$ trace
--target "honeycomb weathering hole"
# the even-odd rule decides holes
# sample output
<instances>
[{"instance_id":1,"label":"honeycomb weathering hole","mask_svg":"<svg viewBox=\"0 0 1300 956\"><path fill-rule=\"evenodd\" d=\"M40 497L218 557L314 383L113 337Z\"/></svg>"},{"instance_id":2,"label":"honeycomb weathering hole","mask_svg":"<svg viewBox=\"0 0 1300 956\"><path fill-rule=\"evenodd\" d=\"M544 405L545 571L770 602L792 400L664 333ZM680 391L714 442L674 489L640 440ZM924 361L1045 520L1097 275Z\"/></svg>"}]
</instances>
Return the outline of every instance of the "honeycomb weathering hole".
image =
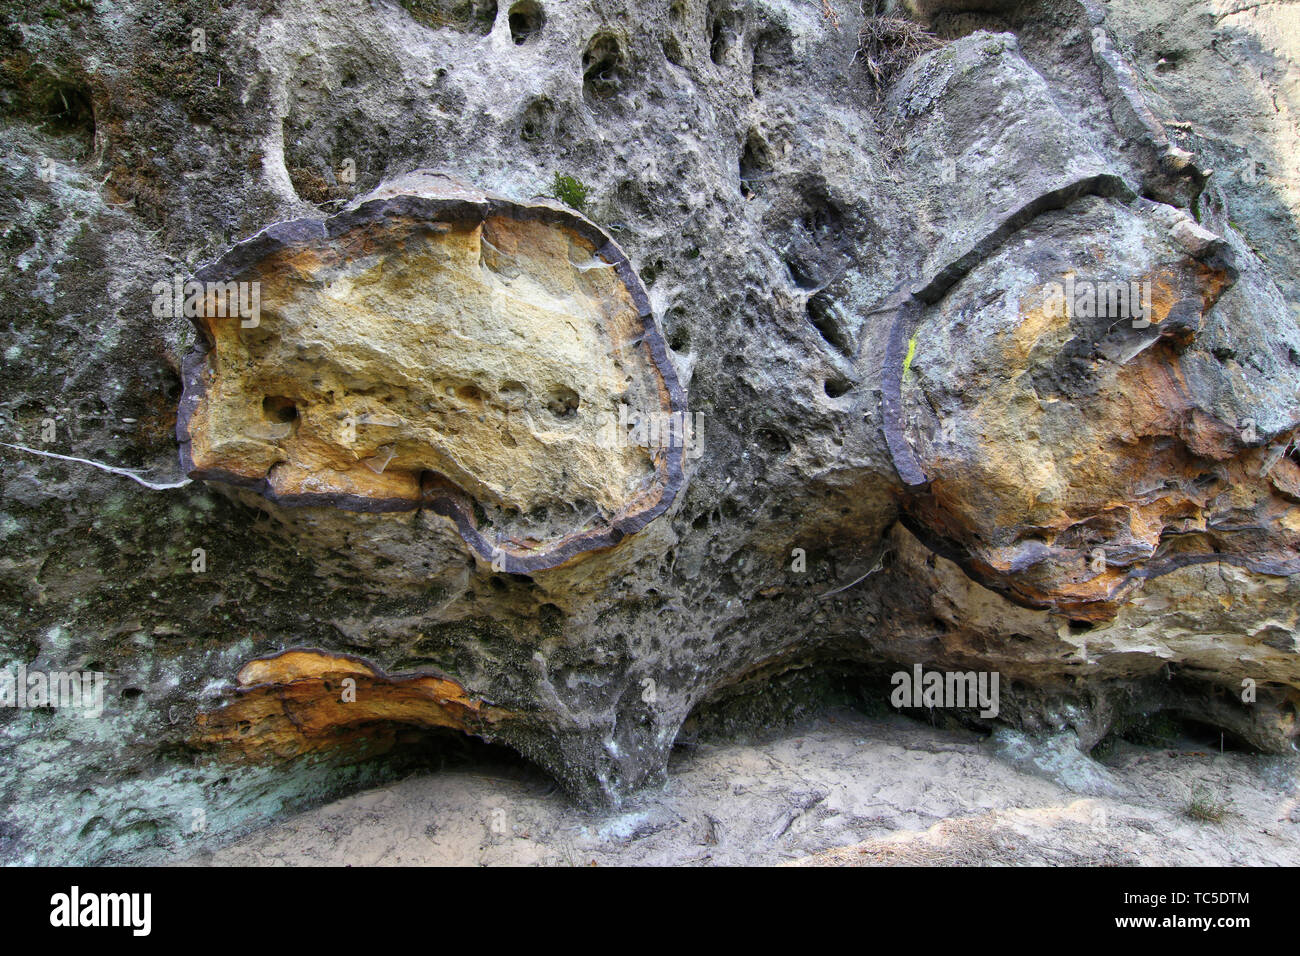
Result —
<instances>
[{"instance_id":1,"label":"honeycomb weathering hole","mask_svg":"<svg viewBox=\"0 0 1300 956\"><path fill-rule=\"evenodd\" d=\"M444 176L420 171L388 185L333 218L278 223L235 247L195 278L204 283L258 283L261 311L255 322L218 316L214 307L195 319L201 342L188 358L177 428L184 468L193 477L254 489L275 502L377 512L428 508L451 519L474 551L509 573L556 567L586 552L611 547L667 509L683 482L683 448L640 446L618 437L619 415L685 413L685 399L637 274L615 242L582 216L549 203L521 203L484 193Z\"/></svg>"},{"instance_id":2,"label":"honeycomb weathering hole","mask_svg":"<svg viewBox=\"0 0 1300 956\"><path fill-rule=\"evenodd\" d=\"M533 0L520 0L509 8L508 23L513 42L517 45L523 45L540 34L545 22L545 17L541 6Z\"/></svg>"},{"instance_id":3,"label":"honeycomb weathering hole","mask_svg":"<svg viewBox=\"0 0 1300 956\"><path fill-rule=\"evenodd\" d=\"M590 99L597 101L610 98L619 92L623 85L626 57L622 45L616 37L608 33L601 33L592 38L584 52L582 61L584 94Z\"/></svg>"}]
</instances>

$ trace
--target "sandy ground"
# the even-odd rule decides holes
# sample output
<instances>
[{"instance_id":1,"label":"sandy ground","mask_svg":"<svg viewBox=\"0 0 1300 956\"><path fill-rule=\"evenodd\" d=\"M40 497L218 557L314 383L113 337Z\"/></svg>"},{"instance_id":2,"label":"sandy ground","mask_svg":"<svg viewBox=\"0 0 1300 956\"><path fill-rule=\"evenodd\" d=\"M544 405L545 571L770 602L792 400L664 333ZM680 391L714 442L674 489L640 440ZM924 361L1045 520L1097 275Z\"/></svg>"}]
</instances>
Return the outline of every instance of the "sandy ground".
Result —
<instances>
[{"instance_id":1,"label":"sandy ground","mask_svg":"<svg viewBox=\"0 0 1300 956\"><path fill-rule=\"evenodd\" d=\"M1260 757L1181 740L1166 750L1120 743L1103 765L1064 746L1036 746L1012 733L993 738L936 728L900 717L868 718L851 711L835 711L756 743L702 744L675 757L668 783L616 812L588 813L575 809L547 777L527 766L507 764L421 775L318 808L186 861L198 865L701 865L1082 864L1086 865L1203 864L1300 865L1300 757Z\"/></svg>"}]
</instances>

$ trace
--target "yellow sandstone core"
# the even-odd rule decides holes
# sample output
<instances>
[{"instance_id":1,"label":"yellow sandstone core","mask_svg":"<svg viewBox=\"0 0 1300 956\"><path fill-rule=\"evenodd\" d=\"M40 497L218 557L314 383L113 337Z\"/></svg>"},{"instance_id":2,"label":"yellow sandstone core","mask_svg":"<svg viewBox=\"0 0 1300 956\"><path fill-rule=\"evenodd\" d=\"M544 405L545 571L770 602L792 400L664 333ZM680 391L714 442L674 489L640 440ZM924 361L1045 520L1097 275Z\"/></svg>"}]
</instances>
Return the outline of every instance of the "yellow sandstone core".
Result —
<instances>
[{"instance_id":1,"label":"yellow sandstone core","mask_svg":"<svg viewBox=\"0 0 1300 956\"><path fill-rule=\"evenodd\" d=\"M342 494L377 499L418 499L421 474L429 470L448 478L482 504L527 515L572 526L580 512L617 513L655 480L654 464L646 450L616 439L620 404L648 413L663 407L662 386L639 339L642 324L628 292L613 267L596 257L589 241L561 225L496 216L481 223L440 223L398 218L274 254L243 278L261 281L261 315L257 327L243 328L238 318L205 320L214 342L204 396L190 426L195 464L253 478L268 476L275 495Z\"/></svg>"}]
</instances>

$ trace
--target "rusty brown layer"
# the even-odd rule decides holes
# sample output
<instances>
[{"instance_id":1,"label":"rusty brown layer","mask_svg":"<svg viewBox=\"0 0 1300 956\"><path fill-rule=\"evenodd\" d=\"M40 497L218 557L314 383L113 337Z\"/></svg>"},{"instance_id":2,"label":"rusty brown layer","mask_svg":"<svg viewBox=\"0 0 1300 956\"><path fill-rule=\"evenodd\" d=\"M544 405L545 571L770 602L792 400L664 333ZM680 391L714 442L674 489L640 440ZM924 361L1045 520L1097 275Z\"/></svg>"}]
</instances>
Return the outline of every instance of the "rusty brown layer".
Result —
<instances>
[{"instance_id":1,"label":"rusty brown layer","mask_svg":"<svg viewBox=\"0 0 1300 956\"><path fill-rule=\"evenodd\" d=\"M494 726L516 715L473 696L457 681L428 671L390 676L363 659L312 648L297 648L247 662L237 675L237 686L222 707L198 715L193 744L256 759L278 759L356 743L367 738L380 751L391 746L398 725L424 729L445 728L482 736Z\"/></svg>"}]
</instances>

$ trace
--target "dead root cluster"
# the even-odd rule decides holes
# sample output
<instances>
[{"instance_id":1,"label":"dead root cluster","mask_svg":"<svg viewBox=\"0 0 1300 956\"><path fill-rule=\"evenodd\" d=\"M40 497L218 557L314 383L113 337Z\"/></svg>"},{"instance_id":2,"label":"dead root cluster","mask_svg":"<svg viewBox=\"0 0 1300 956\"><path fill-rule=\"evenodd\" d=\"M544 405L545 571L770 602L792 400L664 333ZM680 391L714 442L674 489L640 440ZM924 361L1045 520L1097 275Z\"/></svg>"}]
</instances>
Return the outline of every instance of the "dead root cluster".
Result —
<instances>
[{"instance_id":1,"label":"dead root cluster","mask_svg":"<svg viewBox=\"0 0 1300 956\"><path fill-rule=\"evenodd\" d=\"M931 33L912 20L897 17L873 16L866 19L859 33L859 47L855 58L862 62L875 88L879 92L921 54L937 48L942 45Z\"/></svg>"}]
</instances>

